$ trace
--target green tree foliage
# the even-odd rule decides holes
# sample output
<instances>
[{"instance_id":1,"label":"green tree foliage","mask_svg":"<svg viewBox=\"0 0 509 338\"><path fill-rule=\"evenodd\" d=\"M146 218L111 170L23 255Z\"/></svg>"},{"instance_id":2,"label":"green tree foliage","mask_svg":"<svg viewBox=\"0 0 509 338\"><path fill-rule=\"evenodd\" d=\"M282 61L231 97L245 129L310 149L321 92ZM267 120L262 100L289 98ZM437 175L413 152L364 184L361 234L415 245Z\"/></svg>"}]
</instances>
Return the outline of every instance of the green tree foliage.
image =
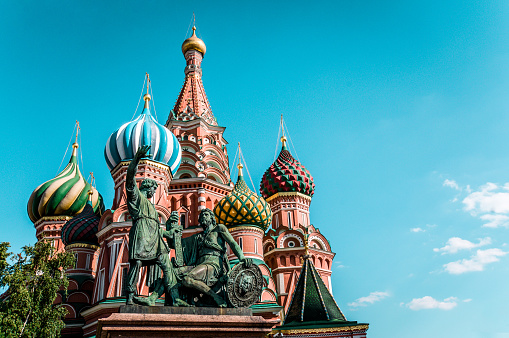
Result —
<instances>
[{"instance_id":1,"label":"green tree foliage","mask_svg":"<svg viewBox=\"0 0 509 338\"><path fill-rule=\"evenodd\" d=\"M60 304L54 304L59 290L66 290L69 283L64 271L74 265L74 256L69 252L56 253L54 248L49 241L41 241L32 246L25 246L22 250L22 254L14 255L8 252L10 246L7 242L0 243L0 290L7 290L0 301L0 337L60 337L60 332L64 326L63 318L68 311Z\"/></svg>"}]
</instances>

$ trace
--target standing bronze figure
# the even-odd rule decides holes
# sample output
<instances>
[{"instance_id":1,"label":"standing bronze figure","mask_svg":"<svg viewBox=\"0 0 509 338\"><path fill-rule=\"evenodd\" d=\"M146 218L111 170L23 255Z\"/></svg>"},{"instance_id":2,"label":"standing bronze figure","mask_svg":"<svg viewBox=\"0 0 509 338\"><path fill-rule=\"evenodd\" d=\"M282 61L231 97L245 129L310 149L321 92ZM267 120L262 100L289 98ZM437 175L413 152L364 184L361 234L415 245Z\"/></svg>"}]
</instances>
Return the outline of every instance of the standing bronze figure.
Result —
<instances>
[{"instance_id":1,"label":"standing bronze figure","mask_svg":"<svg viewBox=\"0 0 509 338\"><path fill-rule=\"evenodd\" d=\"M135 178L137 167L141 158L146 157L151 146L144 146L139 148L128 167L126 180L127 202L128 211L132 219L132 226L129 233L129 260L130 266L128 274L127 289L127 297L126 304L130 305L134 304L133 299L136 292L136 286L138 279L140 267L156 264L160 267L163 272L164 288L167 295L171 295L171 289L175 286L176 281L169 258L169 249L164 240L160 227L159 216L154 206L149 200L154 195L158 185L156 181L146 178L138 189Z\"/></svg>"}]
</instances>

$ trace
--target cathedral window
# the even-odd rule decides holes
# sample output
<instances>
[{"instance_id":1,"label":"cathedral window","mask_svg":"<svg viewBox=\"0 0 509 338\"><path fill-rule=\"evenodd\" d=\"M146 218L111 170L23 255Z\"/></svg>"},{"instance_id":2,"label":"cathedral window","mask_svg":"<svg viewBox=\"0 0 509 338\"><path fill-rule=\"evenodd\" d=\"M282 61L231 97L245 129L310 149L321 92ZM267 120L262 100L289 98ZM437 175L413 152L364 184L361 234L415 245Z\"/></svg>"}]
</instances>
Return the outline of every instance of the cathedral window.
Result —
<instances>
[{"instance_id":1,"label":"cathedral window","mask_svg":"<svg viewBox=\"0 0 509 338\"><path fill-rule=\"evenodd\" d=\"M291 230L292 226L292 216L290 210L289 212L287 212L288 222L288 226Z\"/></svg>"},{"instance_id":2,"label":"cathedral window","mask_svg":"<svg viewBox=\"0 0 509 338\"><path fill-rule=\"evenodd\" d=\"M86 258L86 262L85 269L89 270L90 268L91 255L89 254L87 254Z\"/></svg>"},{"instance_id":3,"label":"cathedral window","mask_svg":"<svg viewBox=\"0 0 509 338\"><path fill-rule=\"evenodd\" d=\"M127 290L127 282L128 270L128 266L126 266L122 268L121 279L121 296L126 296Z\"/></svg>"},{"instance_id":4,"label":"cathedral window","mask_svg":"<svg viewBox=\"0 0 509 338\"><path fill-rule=\"evenodd\" d=\"M239 245L241 250L243 250L243 242L242 238L239 238Z\"/></svg>"},{"instance_id":5,"label":"cathedral window","mask_svg":"<svg viewBox=\"0 0 509 338\"><path fill-rule=\"evenodd\" d=\"M255 253L258 254L258 244L257 239L254 239L254 241Z\"/></svg>"},{"instance_id":6,"label":"cathedral window","mask_svg":"<svg viewBox=\"0 0 509 338\"><path fill-rule=\"evenodd\" d=\"M182 227L183 228L187 227L186 226L186 213L185 215L184 213L180 215L180 224Z\"/></svg>"}]
</instances>

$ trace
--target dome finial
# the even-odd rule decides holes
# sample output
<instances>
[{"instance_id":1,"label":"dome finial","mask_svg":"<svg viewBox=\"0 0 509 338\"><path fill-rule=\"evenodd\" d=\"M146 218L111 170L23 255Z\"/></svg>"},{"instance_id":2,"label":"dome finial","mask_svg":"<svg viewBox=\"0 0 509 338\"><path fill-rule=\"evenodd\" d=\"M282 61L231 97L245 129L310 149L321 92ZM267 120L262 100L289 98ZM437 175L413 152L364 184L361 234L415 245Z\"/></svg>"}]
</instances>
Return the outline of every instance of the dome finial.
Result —
<instances>
[{"instance_id":1,"label":"dome finial","mask_svg":"<svg viewBox=\"0 0 509 338\"><path fill-rule=\"evenodd\" d=\"M95 178L93 172L90 172L90 178L91 176L90 183L90 189L88 191L88 203L92 205L93 189L94 184L95 186Z\"/></svg>"},{"instance_id":2,"label":"dome finial","mask_svg":"<svg viewBox=\"0 0 509 338\"><path fill-rule=\"evenodd\" d=\"M285 126L283 116L283 114L281 114L280 127L281 132L282 130L282 136L280 140L281 140L282 144L282 150L286 150L286 143L287 139L285 135Z\"/></svg>"},{"instance_id":3,"label":"dome finial","mask_svg":"<svg viewBox=\"0 0 509 338\"><path fill-rule=\"evenodd\" d=\"M143 98L145 102L144 108L148 109L149 107L149 102L151 99L151 97L149 93L150 78L148 73L146 73L147 83L147 92L144 96Z\"/></svg>"},{"instance_id":4,"label":"dome finial","mask_svg":"<svg viewBox=\"0 0 509 338\"><path fill-rule=\"evenodd\" d=\"M243 176L243 172L242 171L243 166L241 162L242 155L242 151L240 146L240 142L238 142L238 146L239 160L239 164L237 165L238 171L238 177L240 180Z\"/></svg>"},{"instance_id":5,"label":"dome finial","mask_svg":"<svg viewBox=\"0 0 509 338\"><path fill-rule=\"evenodd\" d=\"M281 138L282 146L283 150L286 150L287 149L286 145L287 139L285 135L284 134Z\"/></svg>"},{"instance_id":6,"label":"dome finial","mask_svg":"<svg viewBox=\"0 0 509 338\"><path fill-rule=\"evenodd\" d=\"M77 156L77 150L79 146L78 143L78 136L80 129L80 125L78 120L76 120L76 128L75 143L72 145L73 149L72 153L71 158Z\"/></svg>"},{"instance_id":7,"label":"dome finial","mask_svg":"<svg viewBox=\"0 0 509 338\"><path fill-rule=\"evenodd\" d=\"M239 160L239 165L238 163L237 167L239 171L238 175L239 177L239 178L243 176L243 170L242 172L243 166L242 164Z\"/></svg>"},{"instance_id":8,"label":"dome finial","mask_svg":"<svg viewBox=\"0 0 509 338\"><path fill-rule=\"evenodd\" d=\"M78 146L79 148L78 141L78 135L81 129L80 126L80 121L76 120L76 137L72 146L72 152L71 159L77 155L78 151Z\"/></svg>"},{"instance_id":9,"label":"dome finial","mask_svg":"<svg viewBox=\"0 0 509 338\"><path fill-rule=\"evenodd\" d=\"M204 56L206 52L206 47L205 43L201 39L196 36L196 26L193 26L192 29L193 31L192 36L185 40L182 45L182 51L185 57L186 52L190 51L191 50L195 50L199 52Z\"/></svg>"}]
</instances>

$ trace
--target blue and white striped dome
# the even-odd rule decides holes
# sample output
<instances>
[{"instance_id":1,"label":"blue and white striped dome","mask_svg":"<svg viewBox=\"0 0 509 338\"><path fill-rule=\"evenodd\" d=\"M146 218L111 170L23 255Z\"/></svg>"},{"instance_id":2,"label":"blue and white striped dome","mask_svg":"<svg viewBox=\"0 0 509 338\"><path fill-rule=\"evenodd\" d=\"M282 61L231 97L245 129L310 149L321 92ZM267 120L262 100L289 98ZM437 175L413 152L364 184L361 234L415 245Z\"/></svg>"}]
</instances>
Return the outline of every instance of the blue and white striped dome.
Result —
<instances>
[{"instance_id":1,"label":"blue and white striped dome","mask_svg":"<svg viewBox=\"0 0 509 338\"><path fill-rule=\"evenodd\" d=\"M134 120L123 125L109 137L104 152L105 158L110 171L114 169L120 162L131 160L139 147L147 145L152 146L147 157L155 161L163 163L169 166L173 176L180 166L182 153L181 146L173 133L164 126L158 123L151 114L148 105L151 96L146 95L145 100L146 100L145 107L139 117Z\"/></svg>"}]
</instances>

